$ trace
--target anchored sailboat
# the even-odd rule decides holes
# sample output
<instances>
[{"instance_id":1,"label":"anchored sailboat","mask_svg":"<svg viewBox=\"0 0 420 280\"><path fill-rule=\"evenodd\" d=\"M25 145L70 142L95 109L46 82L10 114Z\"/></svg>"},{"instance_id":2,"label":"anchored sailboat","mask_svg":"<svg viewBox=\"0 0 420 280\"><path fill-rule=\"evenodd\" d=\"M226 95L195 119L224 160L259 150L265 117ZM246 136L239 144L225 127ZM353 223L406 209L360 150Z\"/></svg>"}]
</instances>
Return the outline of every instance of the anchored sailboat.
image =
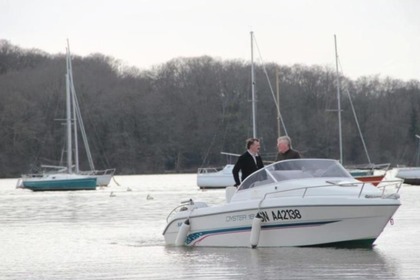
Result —
<instances>
[{"instance_id":1,"label":"anchored sailboat","mask_svg":"<svg viewBox=\"0 0 420 280\"><path fill-rule=\"evenodd\" d=\"M67 54L66 58L67 66L67 72L69 76L70 82L69 80L70 87L72 108L73 110L73 118L74 146L75 168L74 172L77 174L91 176L95 177L97 180L97 186L107 186L115 173L115 169L96 170L94 164L89 145L83 121L80 110L76 93L74 86L73 79L71 57L70 52L70 48L67 40ZM81 171L79 167L78 137L77 130L80 129L81 134L85 149L90 169L86 171Z\"/></svg>"},{"instance_id":2,"label":"anchored sailboat","mask_svg":"<svg viewBox=\"0 0 420 280\"><path fill-rule=\"evenodd\" d=\"M348 95L359 133L366 155L368 160L368 164L360 165L347 168L351 175L357 179L364 182L370 182L375 185L378 185L383 178L390 165L389 163L379 164L375 164L371 163L370 157L367 150L356 115L350 96ZM340 87L339 70L338 63L339 65L339 60L337 48L337 42L336 35L334 35L335 50L336 66L336 77L337 95L338 115L339 137L339 143L340 163L344 165L343 158L342 129L341 110L341 98ZM380 174L374 174L374 170L381 170Z\"/></svg>"},{"instance_id":3,"label":"anchored sailboat","mask_svg":"<svg viewBox=\"0 0 420 280\"><path fill-rule=\"evenodd\" d=\"M228 186L233 186L235 183L232 173L232 171L234 164L230 163L221 168L208 167L206 168L199 168L197 175L197 184L201 189L220 188L225 188ZM251 75L252 97L252 108L253 138L257 138L256 125L256 108L255 85L254 56L253 52L254 40L253 32L251 32ZM222 154L238 157L240 156L239 154L225 153L222 152Z\"/></svg>"},{"instance_id":4,"label":"anchored sailboat","mask_svg":"<svg viewBox=\"0 0 420 280\"><path fill-rule=\"evenodd\" d=\"M66 166L52 166L42 165L43 172L32 174L24 174L18 183L18 187L27 188L36 191L78 190L94 190L98 186L105 186L109 184L111 179L115 172L115 169L95 170L83 122L81 115L73 82L72 68L69 44L67 40L66 63L67 72L66 75L66 129L67 143L66 148L67 162ZM80 131L86 151L89 164L91 170L85 171L81 171L79 167L78 136L78 131Z\"/></svg>"}]
</instances>

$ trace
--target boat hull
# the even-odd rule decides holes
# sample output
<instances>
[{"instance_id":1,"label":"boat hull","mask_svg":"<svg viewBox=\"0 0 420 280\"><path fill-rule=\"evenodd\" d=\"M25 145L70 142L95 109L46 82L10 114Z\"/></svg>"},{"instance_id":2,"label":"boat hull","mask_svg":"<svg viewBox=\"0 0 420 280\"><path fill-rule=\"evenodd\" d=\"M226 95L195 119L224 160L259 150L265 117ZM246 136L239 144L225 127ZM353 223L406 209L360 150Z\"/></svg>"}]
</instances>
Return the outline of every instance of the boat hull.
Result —
<instances>
[{"instance_id":1,"label":"boat hull","mask_svg":"<svg viewBox=\"0 0 420 280\"><path fill-rule=\"evenodd\" d=\"M79 173L78 174L86 176L95 177L96 179L96 185L99 186L108 186L115 173L115 169L108 169L104 170L98 170L86 171L82 171Z\"/></svg>"},{"instance_id":2,"label":"boat hull","mask_svg":"<svg viewBox=\"0 0 420 280\"><path fill-rule=\"evenodd\" d=\"M396 173L395 177L402 179L403 179L405 184L416 185L420 185L420 168L416 167L408 167L406 168L398 168Z\"/></svg>"},{"instance_id":3,"label":"boat hull","mask_svg":"<svg viewBox=\"0 0 420 280\"><path fill-rule=\"evenodd\" d=\"M387 201L363 203L356 201L340 200L340 198L332 198L327 201L311 205L307 203L300 203L284 200L276 206L261 207L259 211L257 206L240 211L245 206L240 204L227 206L222 206L218 209L211 207L196 209L188 215L189 211L185 211L185 216L181 214L169 223L164 233L165 240L168 245L174 245L179 228L184 220L188 218L190 225L190 231L185 241L185 246L249 247L253 220L258 212L263 219L259 237L258 247L316 246L368 247L372 245L400 205L399 201L391 199Z\"/></svg>"},{"instance_id":4,"label":"boat hull","mask_svg":"<svg viewBox=\"0 0 420 280\"><path fill-rule=\"evenodd\" d=\"M292 159L276 162L256 171L247 177L238 188L226 188L226 203L208 207L205 202L184 201L170 212L167 218L167 225L163 233L167 245L180 246L250 247L331 246L371 247L401 204L399 192L402 184L401 180L385 182L381 180L381 185L376 187L370 183L361 182L355 179L338 161L329 159Z\"/></svg>"},{"instance_id":5,"label":"boat hull","mask_svg":"<svg viewBox=\"0 0 420 280\"><path fill-rule=\"evenodd\" d=\"M90 177L84 178L64 178L50 179L38 178L23 180L22 184L24 188L29 189L33 191L65 191L88 190L96 190L96 178Z\"/></svg>"},{"instance_id":6,"label":"boat hull","mask_svg":"<svg viewBox=\"0 0 420 280\"><path fill-rule=\"evenodd\" d=\"M202 189L209 189L226 188L227 186L231 186L235 185L235 183L232 172L234 165L232 164L227 164L223 169L218 171L214 168L199 168L197 176L197 185Z\"/></svg>"},{"instance_id":7,"label":"boat hull","mask_svg":"<svg viewBox=\"0 0 420 280\"><path fill-rule=\"evenodd\" d=\"M197 185L202 189L215 189L226 188L227 186L231 186L235 185L234 179L232 174L228 175L218 175L214 174L216 175L197 175Z\"/></svg>"},{"instance_id":8,"label":"boat hull","mask_svg":"<svg viewBox=\"0 0 420 280\"><path fill-rule=\"evenodd\" d=\"M359 176L355 176L355 180L356 179L363 182L371 183L376 186L382 181L385 176L385 174L381 175L371 175Z\"/></svg>"},{"instance_id":9,"label":"boat hull","mask_svg":"<svg viewBox=\"0 0 420 280\"><path fill-rule=\"evenodd\" d=\"M418 178L404 178L403 180L405 184L414 185L420 185L420 177Z\"/></svg>"}]
</instances>

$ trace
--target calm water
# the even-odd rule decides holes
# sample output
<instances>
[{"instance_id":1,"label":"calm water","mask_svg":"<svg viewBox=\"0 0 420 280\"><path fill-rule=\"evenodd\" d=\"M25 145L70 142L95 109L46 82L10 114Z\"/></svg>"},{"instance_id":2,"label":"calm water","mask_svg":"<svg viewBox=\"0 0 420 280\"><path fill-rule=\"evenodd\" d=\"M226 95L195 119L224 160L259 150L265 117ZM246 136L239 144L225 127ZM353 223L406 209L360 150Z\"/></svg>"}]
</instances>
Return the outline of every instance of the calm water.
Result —
<instances>
[{"instance_id":1,"label":"calm water","mask_svg":"<svg viewBox=\"0 0 420 280\"><path fill-rule=\"evenodd\" d=\"M181 201L191 198L214 204L224 201L224 190L201 191L195 186L195 174L171 175L116 176L110 187L94 191L64 192L32 192L28 190L15 189L16 179L0 179L0 279L420 279L420 186L404 186L401 191L402 204L394 218L394 225L388 224L373 249L283 248L179 248L165 246L162 234L168 213ZM149 194L154 199L146 199Z\"/></svg>"}]
</instances>

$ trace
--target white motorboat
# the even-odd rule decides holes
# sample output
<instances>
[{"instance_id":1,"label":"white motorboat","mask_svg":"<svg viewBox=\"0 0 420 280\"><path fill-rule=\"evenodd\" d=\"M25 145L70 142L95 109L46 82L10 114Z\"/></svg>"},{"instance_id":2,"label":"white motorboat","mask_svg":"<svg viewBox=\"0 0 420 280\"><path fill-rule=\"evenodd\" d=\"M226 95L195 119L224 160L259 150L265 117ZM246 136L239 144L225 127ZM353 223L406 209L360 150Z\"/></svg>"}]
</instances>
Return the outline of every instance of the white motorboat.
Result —
<instances>
[{"instance_id":1,"label":"white motorboat","mask_svg":"<svg viewBox=\"0 0 420 280\"><path fill-rule=\"evenodd\" d=\"M228 186L232 186L236 184L233 177L232 170L235 164L226 164L222 169L214 168L199 168L197 175L197 184L201 189L218 188L225 188Z\"/></svg>"},{"instance_id":2,"label":"white motorboat","mask_svg":"<svg viewBox=\"0 0 420 280\"><path fill-rule=\"evenodd\" d=\"M361 182L352 177L349 173L338 161L329 159L295 159L273 163L247 177L238 188L230 187L226 189L226 203L210 206L203 202L196 202L191 199L176 207L167 217L167 224L163 233L166 244L180 246L260 247L305 246L370 247L381 233L400 205L399 190L402 184L401 180L385 182L376 187L369 183Z\"/></svg>"}]
</instances>

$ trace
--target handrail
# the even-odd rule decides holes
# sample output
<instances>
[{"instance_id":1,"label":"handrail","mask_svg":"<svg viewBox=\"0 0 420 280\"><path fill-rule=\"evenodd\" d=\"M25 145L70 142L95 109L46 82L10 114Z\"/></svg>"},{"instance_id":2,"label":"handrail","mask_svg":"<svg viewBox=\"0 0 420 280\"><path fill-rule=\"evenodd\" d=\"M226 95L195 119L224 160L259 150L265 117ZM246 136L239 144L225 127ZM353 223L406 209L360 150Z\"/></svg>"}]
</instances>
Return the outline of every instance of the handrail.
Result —
<instances>
[{"instance_id":1,"label":"handrail","mask_svg":"<svg viewBox=\"0 0 420 280\"><path fill-rule=\"evenodd\" d=\"M192 199L190 199L186 201L182 201L181 204L177 206L167 215L166 220L167 224L169 222L169 218L179 209L183 207L187 207L189 205L194 205L194 203Z\"/></svg>"},{"instance_id":2,"label":"handrail","mask_svg":"<svg viewBox=\"0 0 420 280\"><path fill-rule=\"evenodd\" d=\"M214 173L219 171L221 170L216 169L218 168L212 167L207 167L205 168L198 168L198 174Z\"/></svg>"},{"instance_id":3,"label":"handrail","mask_svg":"<svg viewBox=\"0 0 420 280\"><path fill-rule=\"evenodd\" d=\"M335 183L331 182L331 184L325 185L313 186L309 186L297 188L288 189L284 190L277 190L272 192L268 192L264 194L264 196L260 201L258 205L258 209L260 209L261 205L266 198L270 195L275 194L288 192L293 191L303 190L302 198L308 197L306 195L308 189L312 189L319 188L335 186L342 186L357 187L361 184L361 189L357 197L360 198L363 192L363 190L366 184L371 183L369 182L348 182L340 184L341 183ZM398 190L394 193L398 193L404 181L400 180L386 180L388 181L383 181L380 183L384 183L388 185L381 185L376 188L383 188L381 196L381 198L385 198L385 191L387 187L395 186Z\"/></svg>"},{"instance_id":4,"label":"handrail","mask_svg":"<svg viewBox=\"0 0 420 280\"><path fill-rule=\"evenodd\" d=\"M112 175L114 174L116 170L115 168L110 168L112 169L97 170L93 170L81 171L78 173L85 175Z\"/></svg>"}]
</instances>

